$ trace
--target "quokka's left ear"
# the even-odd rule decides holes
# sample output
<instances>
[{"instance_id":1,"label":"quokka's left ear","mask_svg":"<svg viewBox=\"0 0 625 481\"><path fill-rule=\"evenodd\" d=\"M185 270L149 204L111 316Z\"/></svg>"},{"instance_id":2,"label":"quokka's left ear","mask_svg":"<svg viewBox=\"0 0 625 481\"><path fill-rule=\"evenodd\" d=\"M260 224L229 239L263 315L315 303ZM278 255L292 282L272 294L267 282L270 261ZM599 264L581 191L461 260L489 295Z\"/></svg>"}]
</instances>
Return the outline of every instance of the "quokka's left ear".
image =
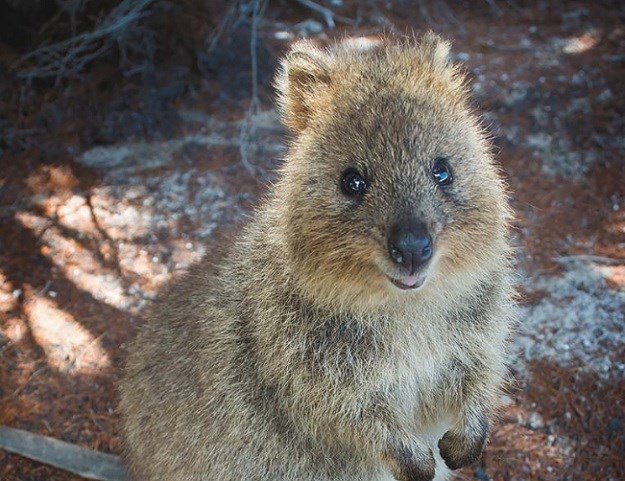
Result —
<instances>
[{"instance_id":1,"label":"quokka's left ear","mask_svg":"<svg viewBox=\"0 0 625 481\"><path fill-rule=\"evenodd\" d=\"M322 90L327 88L330 83L330 74L332 59L328 52L319 48L310 41L304 40L296 43L292 46L281 62L279 70L274 82L278 95L277 103L283 124L293 132L299 132L305 129L309 123L310 119L315 107L315 102Z\"/></svg>"}]
</instances>

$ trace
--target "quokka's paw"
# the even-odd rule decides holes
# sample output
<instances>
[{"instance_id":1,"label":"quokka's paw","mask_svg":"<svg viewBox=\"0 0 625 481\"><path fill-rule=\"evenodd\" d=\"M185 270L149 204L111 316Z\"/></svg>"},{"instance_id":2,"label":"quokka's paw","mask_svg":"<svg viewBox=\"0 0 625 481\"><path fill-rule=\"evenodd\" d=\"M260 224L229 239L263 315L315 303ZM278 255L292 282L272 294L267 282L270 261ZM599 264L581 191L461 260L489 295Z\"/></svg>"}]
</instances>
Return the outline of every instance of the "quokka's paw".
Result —
<instances>
[{"instance_id":1,"label":"quokka's paw","mask_svg":"<svg viewBox=\"0 0 625 481\"><path fill-rule=\"evenodd\" d=\"M449 431L439 440L438 445L441 456L450 469L455 470L472 464L477 461L481 454L488 437L489 429L489 423L486 416L482 416L473 426L467 428L462 431L458 431L453 429Z\"/></svg>"},{"instance_id":2,"label":"quokka's paw","mask_svg":"<svg viewBox=\"0 0 625 481\"><path fill-rule=\"evenodd\" d=\"M399 481L432 481L435 475L435 460L431 449L418 445L411 446L406 443L399 443L389 450L385 457L388 466L393 476Z\"/></svg>"}]
</instances>

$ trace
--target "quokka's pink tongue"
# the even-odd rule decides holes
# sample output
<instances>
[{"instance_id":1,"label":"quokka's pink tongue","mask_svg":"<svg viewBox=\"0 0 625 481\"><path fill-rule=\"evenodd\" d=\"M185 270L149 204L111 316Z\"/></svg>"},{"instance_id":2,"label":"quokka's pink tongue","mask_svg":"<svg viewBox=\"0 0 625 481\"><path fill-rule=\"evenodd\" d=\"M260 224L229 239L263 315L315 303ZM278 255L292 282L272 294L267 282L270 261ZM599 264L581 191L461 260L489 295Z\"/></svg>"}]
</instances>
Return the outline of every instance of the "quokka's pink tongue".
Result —
<instances>
[{"instance_id":1,"label":"quokka's pink tongue","mask_svg":"<svg viewBox=\"0 0 625 481\"><path fill-rule=\"evenodd\" d=\"M414 287L418 284L422 283L422 279L417 275L410 275L400 280L401 284L402 284L408 287Z\"/></svg>"}]
</instances>

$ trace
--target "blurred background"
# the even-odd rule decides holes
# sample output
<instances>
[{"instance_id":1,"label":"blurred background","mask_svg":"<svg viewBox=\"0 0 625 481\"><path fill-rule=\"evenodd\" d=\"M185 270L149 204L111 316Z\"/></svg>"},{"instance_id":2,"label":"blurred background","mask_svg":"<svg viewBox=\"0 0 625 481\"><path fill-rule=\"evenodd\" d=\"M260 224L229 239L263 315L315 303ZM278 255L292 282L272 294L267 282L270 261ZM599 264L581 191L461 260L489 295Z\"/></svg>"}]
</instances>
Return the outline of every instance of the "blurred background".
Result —
<instances>
[{"instance_id":1,"label":"blurred background","mask_svg":"<svg viewBox=\"0 0 625 481\"><path fill-rule=\"evenodd\" d=\"M513 379L503 400L502 415L480 464L461 473L465 480L625 480L625 3L617 1L591 1L269 0L0 0L0 422L102 451L120 453L116 387L126 346L141 322L141 312L152 303L162 286L210 251L209 243L218 233L240 223L265 190L283 154L285 135L274 112L271 82L277 59L293 40L309 37L324 43L346 35L418 32L431 28L454 42L454 59L466 65L474 100L491 132L511 190L522 318L510 346ZM0 451L0 480L80 480L64 472Z\"/></svg>"}]
</instances>

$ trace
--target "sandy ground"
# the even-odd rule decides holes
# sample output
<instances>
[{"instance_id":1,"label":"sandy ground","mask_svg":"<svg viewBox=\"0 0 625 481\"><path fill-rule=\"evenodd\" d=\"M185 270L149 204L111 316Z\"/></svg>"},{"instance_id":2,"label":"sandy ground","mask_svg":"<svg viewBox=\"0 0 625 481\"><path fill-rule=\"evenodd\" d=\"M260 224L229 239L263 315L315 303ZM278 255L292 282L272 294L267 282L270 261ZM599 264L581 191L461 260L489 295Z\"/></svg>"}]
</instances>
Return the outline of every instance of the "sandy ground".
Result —
<instances>
[{"instance_id":1,"label":"sandy ground","mask_svg":"<svg viewBox=\"0 0 625 481\"><path fill-rule=\"evenodd\" d=\"M537 1L524 8L510 2L472 2L451 8L436 2L423 11L410 2L387 2L365 10L356 2L345 2L334 10L350 18L363 17L362 26L331 30L314 13L298 7L268 9L259 32L260 111L244 119L249 100L249 24L205 60L207 68L188 75L176 65L135 87L133 78L105 84L97 113L74 106L90 96L89 88L69 85L42 111L19 122L5 88L1 103L5 110L0 170L0 423L34 431L95 449L116 453L120 450L116 384L123 364L124 347L141 323L141 313L158 295L159 290L209 251L209 240L243 222L280 162L285 136L271 105L270 79L278 54L294 39L306 33L323 41L335 35L432 28L454 40L454 58L467 66L475 101L491 131L508 181L515 213L513 236L517 247L520 322L511 342L511 381L507 396L502 397L503 411L481 463L462 472L462 479L523 480L625 480L625 37L625 9L616 2L566 2L566 6ZM0 452L0 478L10 480L78 480L64 472ZM85 82L100 82L107 71L94 68Z\"/></svg>"}]
</instances>

